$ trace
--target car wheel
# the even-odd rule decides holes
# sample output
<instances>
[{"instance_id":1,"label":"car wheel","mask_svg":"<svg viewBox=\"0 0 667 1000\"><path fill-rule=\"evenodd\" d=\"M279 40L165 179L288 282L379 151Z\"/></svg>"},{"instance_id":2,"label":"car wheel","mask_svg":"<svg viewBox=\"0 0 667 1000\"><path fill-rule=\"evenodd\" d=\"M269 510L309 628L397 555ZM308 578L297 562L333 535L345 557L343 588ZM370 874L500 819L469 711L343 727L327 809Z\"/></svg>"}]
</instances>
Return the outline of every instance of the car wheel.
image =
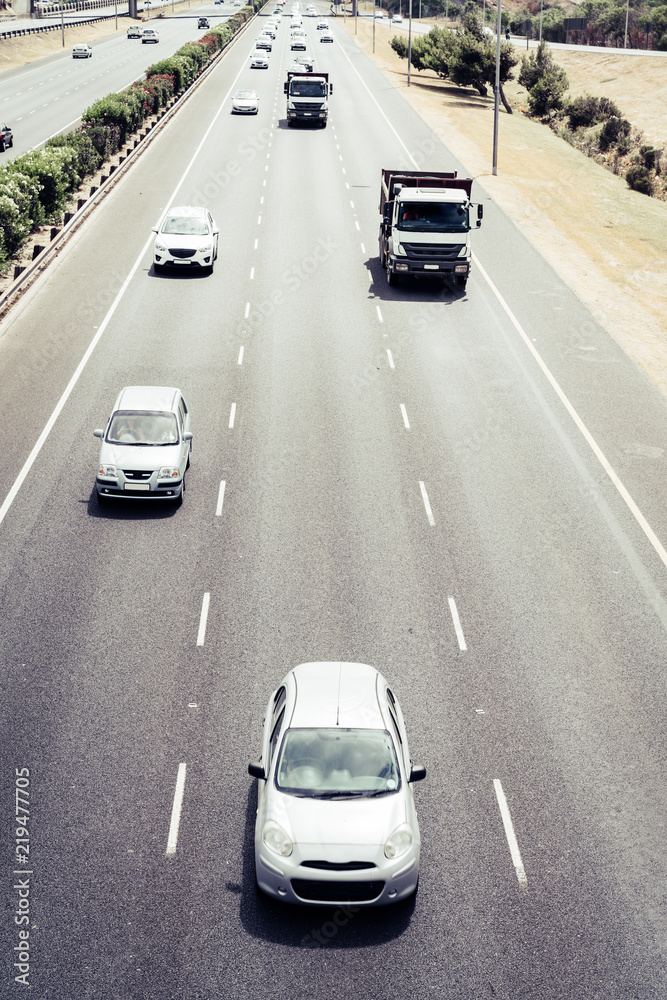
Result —
<instances>
[{"instance_id":1,"label":"car wheel","mask_svg":"<svg viewBox=\"0 0 667 1000\"><path fill-rule=\"evenodd\" d=\"M159 274L164 272L164 266L155 262L154 261L153 266L154 272Z\"/></svg>"},{"instance_id":2,"label":"car wheel","mask_svg":"<svg viewBox=\"0 0 667 1000\"><path fill-rule=\"evenodd\" d=\"M105 495L98 492L97 493L97 501L100 505L104 505L108 504L109 500L109 497Z\"/></svg>"},{"instance_id":3,"label":"car wheel","mask_svg":"<svg viewBox=\"0 0 667 1000\"><path fill-rule=\"evenodd\" d=\"M182 505L186 488L186 484L185 473L182 480L182 486L181 491L179 495L175 500L175 504L178 508Z\"/></svg>"},{"instance_id":4,"label":"car wheel","mask_svg":"<svg viewBox=\"0 0 667 1000\"><path fill-rule=\"evenodd\" d=\"M0 140L0 152L4 152L5 150L5 144L4 140Z\"/></svg>"},{"instance_id":5,"label":"car wheel","mask_svg":"<svg viewBox=\"0 0 667 1000\"><path fill-rule=\"evenodd\" d=\"M394 287L398 286L399 279L398 275L393 272L388 265L386 270L387 278L387 282L389 286Z\"/></svg>"}]
</instances>

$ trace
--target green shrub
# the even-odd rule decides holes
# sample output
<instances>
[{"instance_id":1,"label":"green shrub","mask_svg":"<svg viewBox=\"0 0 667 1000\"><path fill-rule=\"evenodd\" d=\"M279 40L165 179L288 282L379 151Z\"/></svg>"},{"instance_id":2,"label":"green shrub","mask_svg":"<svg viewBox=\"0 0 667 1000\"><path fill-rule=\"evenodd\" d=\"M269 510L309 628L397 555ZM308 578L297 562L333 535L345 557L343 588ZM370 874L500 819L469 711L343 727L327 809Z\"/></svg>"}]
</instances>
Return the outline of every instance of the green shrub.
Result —
<instances>
[{"instance_id":1,"label":"green shrub","mask_svg":"<svg viewBox=\"0 0 667 1000\"><path fill-rule=\"evenodd\" d=\"M89 135L81 129L77 129L76 131L62 135L55 136L47 140L45 148L55 148L66 147L74 149L76 153L76 165L79 185L85 177L94 174L103 159L94 146Z\"/></svg>"},{"instance_id":2,"label":"green shrub","mask_svg":"<svg viewBox=\"0 0 667 1000\"><path fill-rule=\"evenodd\" d=\"M573 99L566 104L565 110L570 128L589 127L599 123L611 117L620 117L620 112L614 102L605 97L596 97L587 94Z\"/></svg>"},{"instance_id":3,"label":"green shrub","mask_svg":"<svg viewBox=\"0 0 667 1000\"><path fill-rule=\"evenodd\" d=\"M136 110L131 99L119 94L110 94L91 105L82 115L82 121L84 125L91 125L114 126L118 131L118 143L112 153L116 151L124 142L127 136L134 131L134 122L136 118Z\"/></svg>"},{"instance_id":4,"label":"green shrub","mask_svg":"<svg viewBox=\"0 0 667 1000\"><path fill-rule=\"evenodd\" d=\"M617 116L612 116L604 124L600 134L599 147L601 151L605 152L611 146L619 143L624 139L628 138L632 127L628 121Z\"/></svg>"},{"instance_id":5,"label":"green shrub","mask_svg":"<svg viewBox=\"0 0 667 1000\"><path fill-rule=\"evenodd\" d=\"M16 158L11 165L13 169L26 176L35 178L39 185L39 200L43 210L43 217L50 217L58 213L64 208L68 195L78 186L79 180L77 154L73 148L64 146L60 148L51 147L43 150L34 150Z\"/></svg>"},{"instance_id":6,"label":"green shrub","mask_svg":"<svg viewBox=\"0 0 667 1000\"><path fill-rule=\"evenodd\" d=\"M9 257L15 257L33 229L44 221L43 207L39 200L39 182L35 178L19 173L12 162L0 170L0 231L2 235L4 250Z\"/></svg>"},{"instance_id":7,"label":"green shrub","mask_svg":"<svg viewBox=\"0 0 667 1000\"><path fill-rule=\"evenodd\" d=\"M550 73L539 78L529 91L528 96L528 103L531 114L537 116L544 116L561 107L563 102L563 95L568 84L559 73Z\"/></svg>"},{"instance_id":8,"label":"green shrub","mask_svg":"<svg viewBox=\"0 0 667 1000\"><path fill-rule=\"evenodd\" d=\"M639 162L650 172L656 171L656 157L659 162L659 151L652 147L646 145L642 145L638 152Z\"/></svg>"},{"instance_id":9,"label":"green shrub","mask_svg":"<svg viewBox=\"0 0 667 1000\"><path fill-rule=\"evenodd\" d=\"M625 176L626 181L631 189L650 196L653 191L653 182L650 172L643 166L636 164L628 169Z\"/></svg>"}]
</instances>

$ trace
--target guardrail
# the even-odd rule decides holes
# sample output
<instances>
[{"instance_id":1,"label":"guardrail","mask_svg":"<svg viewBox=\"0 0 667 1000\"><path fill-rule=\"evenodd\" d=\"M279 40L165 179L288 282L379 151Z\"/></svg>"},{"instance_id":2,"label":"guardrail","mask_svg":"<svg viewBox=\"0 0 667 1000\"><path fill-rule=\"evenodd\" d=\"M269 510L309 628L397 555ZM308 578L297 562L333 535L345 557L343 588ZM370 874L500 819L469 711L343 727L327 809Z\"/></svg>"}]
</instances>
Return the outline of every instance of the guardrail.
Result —
<instances>
[{"instance_id":1,"label":"guardrail","mask_svg":"<svg viewBox=\"0 0 667 1000\"><path fill-rule=\"evenodd\" d=\"M6 39L23 36L52 31L62 31L63 24L59 24L40 25L28 28L16 28L4 30L0 30L0 39ZM111 19L116 18L115 12L108 15L103 15L93 18L87 18L80 20L69 20L64 22L64 27L67 28L97 23ZM119 12L117 17L129 17L127 12Z\"/></svg>"}]
</instances>

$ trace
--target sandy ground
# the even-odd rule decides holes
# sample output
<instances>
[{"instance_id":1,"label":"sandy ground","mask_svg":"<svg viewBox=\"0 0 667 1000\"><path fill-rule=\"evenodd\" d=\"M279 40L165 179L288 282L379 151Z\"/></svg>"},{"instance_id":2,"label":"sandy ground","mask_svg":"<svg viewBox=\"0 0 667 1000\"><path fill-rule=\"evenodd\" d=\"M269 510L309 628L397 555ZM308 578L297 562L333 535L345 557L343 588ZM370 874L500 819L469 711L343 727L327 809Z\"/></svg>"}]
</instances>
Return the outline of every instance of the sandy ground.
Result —
<instances>
[{"instance_id":1,"label":"sandy ground","mask_svg":"<svg viewBox=\"0 0 667 1000\"><path fill-rule=\"evenodd\" d=\"M481 99L475 92L449 85L432 74L411 72L411 86L407 89L407 62L398 58L388 43L396 32L387 26L376 25L376 53L372 54L372 26L359 21L356 37L352 18L346 19L345 28L439 136L505 210L606 329L667 395L667 204L630 191L624 181L559 139L549 128L532 121L518 111L511 116L500 110L498 176L492 176L493 128L493 95ZM651 141L667 147L667 67L663 59L558 51L555 58L568 72L571 96L584 92L612 97L626 117L644 130ZM525 101L525 90L513 82L504 88L512 104L519 108Z\"/></svg>"},{"instance_id":2,"label":"sandy ground","mask_svg":"<svg viewBox=\"0 0 667 1000\"><path fill-rule=\"evenodd\" d=\"M493 98L449 85L432 74L411 73L411 87L407 89L407 62L398 58L388 44L395 31L387 25L376 24L376 53L372 53L372 26L359 19L356 37L352 18L347 18L343 26L461 161L499 203L603 325L667 395L667 204L630 191L625 182L565 143L544 126L531 121L518 111L511 116L500 110L498 176L492 176ZM650 142L667 147L667 66L662 59L560 50L555 59L568 71L571 97L584 92L611 97L630 121L642 129ZM0 72L52 54L62 48L60 32L50 32L39 38L25 38L4 42L0 51ZM114 21L66 31L66 46L115 33ZM505 88L510 101L518 110L525 101L525 91L513 82Z\"/></svg>"}]
</instances>

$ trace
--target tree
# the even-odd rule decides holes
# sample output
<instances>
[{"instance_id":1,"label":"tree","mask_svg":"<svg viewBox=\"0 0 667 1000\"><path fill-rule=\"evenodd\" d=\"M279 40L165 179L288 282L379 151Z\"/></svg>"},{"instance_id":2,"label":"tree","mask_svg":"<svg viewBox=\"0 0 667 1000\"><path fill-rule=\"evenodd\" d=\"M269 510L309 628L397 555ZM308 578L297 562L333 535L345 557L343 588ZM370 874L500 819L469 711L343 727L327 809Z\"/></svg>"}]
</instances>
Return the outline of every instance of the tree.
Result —
<instances>
[{"instance_id":1,"label":"tree","mask_svg":"<svg viewBox=\"0 0 667 1000\"><path fill-rule=\"evenodd\" d=\"M563 96L569 85L568 79L564 70L554 62L553 57L544 40L539 45L535 54L528 57L523 57L518 79L519 83L527 89L529 93L528 102L531 113L535 115L546 115L551 111L561 107L563 102Z\"/></svg>"}]
</instances>

